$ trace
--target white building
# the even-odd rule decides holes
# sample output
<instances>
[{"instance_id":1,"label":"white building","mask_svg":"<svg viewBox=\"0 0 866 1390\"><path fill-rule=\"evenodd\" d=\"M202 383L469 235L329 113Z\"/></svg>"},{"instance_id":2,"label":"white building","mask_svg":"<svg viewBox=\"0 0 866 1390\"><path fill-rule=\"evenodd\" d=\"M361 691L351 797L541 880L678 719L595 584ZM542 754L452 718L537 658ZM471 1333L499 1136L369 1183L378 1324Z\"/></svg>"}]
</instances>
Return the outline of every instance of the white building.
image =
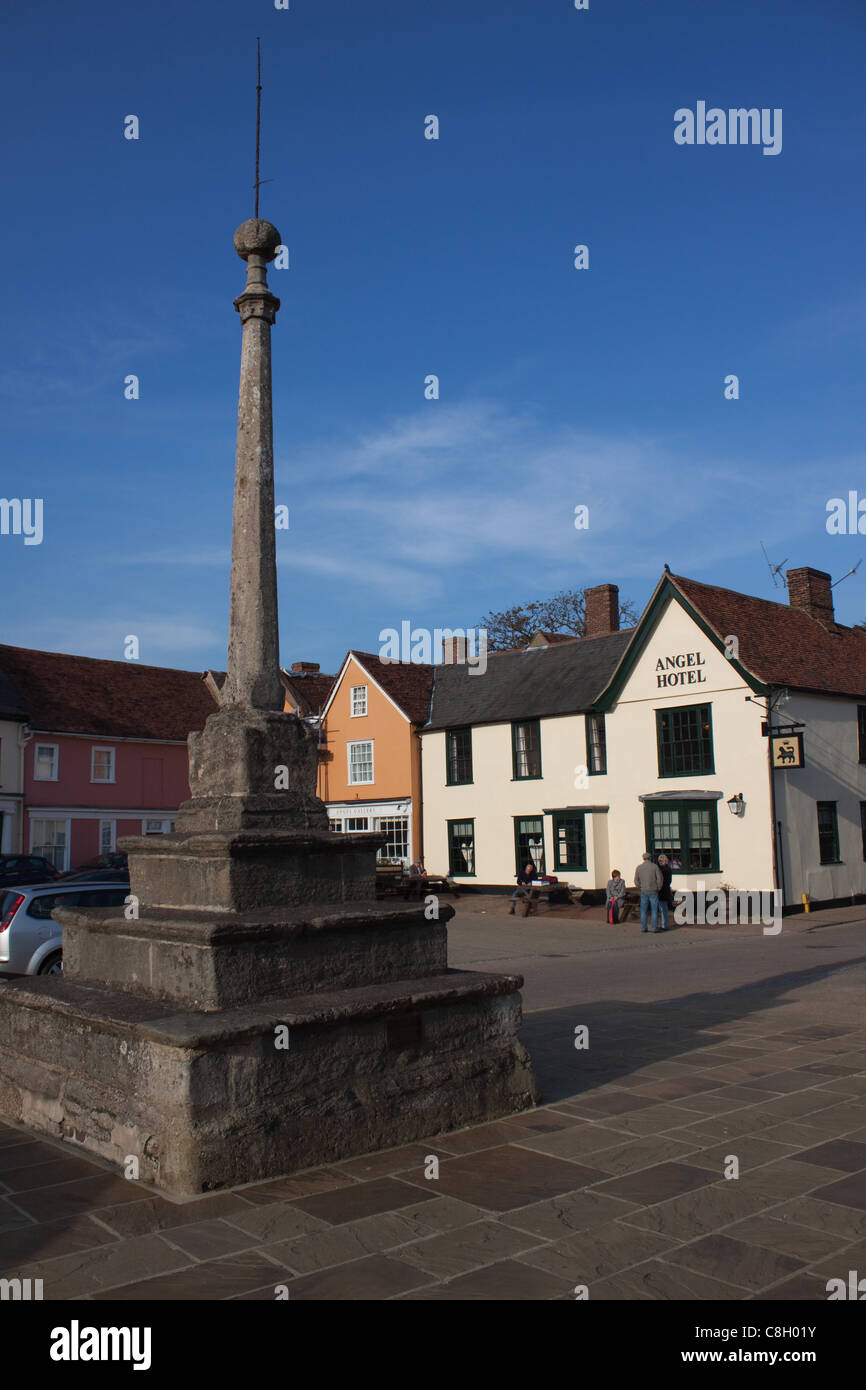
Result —
<instances>
[{"instance_id":1,"label":"white building","mask_svg":"<svg viewBox=\"0 0 866 1390\"><path fill-rule=\"evenodd\" d=\"M427 868L483 885L512 884L519 863L527 862L582 887L602 888L615 865L630 883L643 851L667 852L674 865L674 889L729 887L752 892L780 889L785 906L800 906L803 892L819 903L866 895L866 633L834 623L829 575L806 568L788 572L790 604L775 603L664 573L636 629L616 632L617 590L607 585L587 592L587 638L489 656L484 676L455 663L436 668L430 719L422 735L424 843Z\"/></svg>"}]
</instances>

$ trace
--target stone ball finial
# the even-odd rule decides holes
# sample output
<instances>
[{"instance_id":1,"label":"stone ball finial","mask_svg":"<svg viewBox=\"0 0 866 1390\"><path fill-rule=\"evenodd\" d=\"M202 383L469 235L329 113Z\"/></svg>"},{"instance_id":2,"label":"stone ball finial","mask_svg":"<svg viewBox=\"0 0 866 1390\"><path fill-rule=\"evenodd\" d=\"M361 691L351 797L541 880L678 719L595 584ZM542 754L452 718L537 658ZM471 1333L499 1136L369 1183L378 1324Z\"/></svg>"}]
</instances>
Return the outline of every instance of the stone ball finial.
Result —
<instances>
[{"instance_id":1,"label":"stone ball finial","mask_svg":"<svg viewBox=\"0 0 866 1390\"><path fill-rule=\"evenodd\" d=\"M240 225L234 235L234 247L239 257L246 261L252 253L262 255L267 263L274 259L282 240L278 231L271 223L261 219L248 219Z\"/></svg>"}]
</instances>

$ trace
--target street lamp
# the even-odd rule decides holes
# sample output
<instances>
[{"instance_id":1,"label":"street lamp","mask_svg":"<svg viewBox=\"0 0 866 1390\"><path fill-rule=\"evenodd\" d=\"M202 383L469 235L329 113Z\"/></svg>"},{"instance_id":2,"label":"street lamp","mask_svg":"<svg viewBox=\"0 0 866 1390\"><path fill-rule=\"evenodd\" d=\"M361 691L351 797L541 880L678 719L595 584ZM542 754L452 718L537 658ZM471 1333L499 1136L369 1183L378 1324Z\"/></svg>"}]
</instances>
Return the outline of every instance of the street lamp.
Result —
<instances>
[{"instance_id":1,"label":"street lamp","mask_svg":"<svg viewBox=\"0 0 866 1390\"><path fill-rule=\"evenodd\" d=\"M742 793L738 793L727 801L728 808L733 815L740 816L744 814L745 808L745 803L743 799Z\"/></svg>"}]
</instances>

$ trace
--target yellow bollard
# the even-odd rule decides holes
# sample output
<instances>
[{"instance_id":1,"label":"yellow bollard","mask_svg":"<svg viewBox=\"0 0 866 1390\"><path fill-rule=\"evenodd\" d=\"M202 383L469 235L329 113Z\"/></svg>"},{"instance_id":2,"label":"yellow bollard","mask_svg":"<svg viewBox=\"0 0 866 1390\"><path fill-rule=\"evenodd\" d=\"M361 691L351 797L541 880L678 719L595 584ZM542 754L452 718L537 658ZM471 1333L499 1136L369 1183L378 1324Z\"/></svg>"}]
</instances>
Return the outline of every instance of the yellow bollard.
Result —
<instances>
[{"instance_id":1,"label":"yellow bollard","mask_svg":"<svg viewBox=\"0 0 866 1390\"><path fill-rule=\"evenodd\" d=\"M801 896L804 909L804 911L807 915L810 911L810 907L809 900L807 893L803 892Z\"/></svg>"}]
</instances>

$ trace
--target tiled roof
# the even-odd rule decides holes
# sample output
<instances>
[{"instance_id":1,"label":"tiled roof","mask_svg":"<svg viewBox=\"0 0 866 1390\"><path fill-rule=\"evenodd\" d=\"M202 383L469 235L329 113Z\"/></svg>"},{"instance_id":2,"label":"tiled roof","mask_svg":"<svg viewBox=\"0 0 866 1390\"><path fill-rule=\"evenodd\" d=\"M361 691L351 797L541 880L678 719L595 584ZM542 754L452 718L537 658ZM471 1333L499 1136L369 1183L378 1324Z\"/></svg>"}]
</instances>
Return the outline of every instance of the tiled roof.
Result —
<instances>
[{"instance_id":1,"label":"tiled roof","mask_svg":"<svg viewBox=\"0 0 866 1390\"><path fill-rule=\"evenodd\" d=\"M293 697L297 699L301 715L320 714L326 703L334 683L335 676L327 674L291 671L283 671L283 680Z\"/></svg>"},{"instance_id":2,"label":"tiled roof","mask_svg":"<svg viewBox=\"0 0 866 1390\"><path fill-rule=\"evenodd\" d=\"M23 720L27 718L27 712L17 692L0 669L0 717Z\"/></svg>"},{"instance_id":3,"label":"tiled roof","mask_svg":"<svg viewBox=\"0 0 866 1390\"><path fill-rule=\"evenodd\" d=\"M441 668L419 663L384 662L376 655L352 649L348 655L356 658L405 714L412 724L421 725L426 722L429 710L434 671Z\"/></svg>"},{"instance_id":4,"label":"tiled roof","mask_svg":"<svg viewBox=\"0 0 866 1390\"><path fill-rule=\"evenodd\" d=\"M134 662L104 660L0 645L0 670L15 690L34 728L43 732L94 734L100 737L123 737L183 741L191 731L199 730L216 707L200 673L144 665Z\"/></svg>"},{"instance_id":5,"label":"tiled roof","mask_svg":"<svg viewBox=\"0 0 866 1390\"><path fill-rule=\"evenodd\" d=\"M739 645L738 660L764 684L866 698L866 633L836 624L826 627L799 608L705 584L681 576L669 575L671 582L697 610L721 639L736 635Z\"/></svg>"},{"instance_id":6,"label":"tiled roof","mask_svg":"<svg viewBox=\"0 0 866 1390\"><path fill-rule=\"evenodd\" d=\"M474 672L464 664L436 665L429 730L574 713L590 709L611 678L631 638L632 629L599 637L487 654L487 670Z\"/></svg>"}]
</instances>

